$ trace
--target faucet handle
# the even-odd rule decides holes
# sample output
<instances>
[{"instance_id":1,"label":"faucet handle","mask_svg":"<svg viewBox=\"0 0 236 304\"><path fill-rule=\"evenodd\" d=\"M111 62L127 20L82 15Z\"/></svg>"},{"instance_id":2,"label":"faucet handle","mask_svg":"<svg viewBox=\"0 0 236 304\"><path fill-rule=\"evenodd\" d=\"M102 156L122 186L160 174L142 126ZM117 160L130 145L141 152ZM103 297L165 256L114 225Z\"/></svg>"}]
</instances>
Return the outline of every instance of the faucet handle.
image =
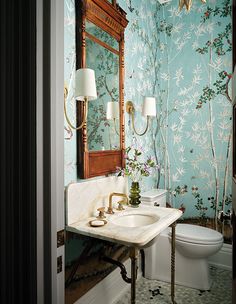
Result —
<instances>
[{"instance_id":1,"label":"faucet handle","mask_svg":"<svg viewBox=\"0 0 236 304\"><path fill-rule=\"evenodd\" d=\"M126 204L128 203L124 200L119 201L116 203L118 203L118 207L115 209L121 211L126 209L122 206L125 204Z\"/></svg>"},{"instance_id":2,"label":"faucet handle","mask_svg":"<svg viewBox=\"0 0 236 304\"><path fill-rule=\"evenodd\" d=\"M99 215L96 217L100 219L106 218L105 213L105 207L101 207L96 210L99 211Z\"/></svg>"}]
</instances>

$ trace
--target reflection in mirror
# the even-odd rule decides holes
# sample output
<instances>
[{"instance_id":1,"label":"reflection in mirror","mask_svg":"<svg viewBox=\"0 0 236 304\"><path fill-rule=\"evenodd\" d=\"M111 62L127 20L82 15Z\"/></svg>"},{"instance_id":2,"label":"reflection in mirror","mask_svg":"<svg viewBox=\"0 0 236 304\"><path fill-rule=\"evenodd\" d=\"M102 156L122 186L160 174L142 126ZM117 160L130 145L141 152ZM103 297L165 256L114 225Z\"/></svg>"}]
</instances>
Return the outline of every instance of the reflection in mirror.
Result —
<instances>
[{"instance_id":1,"label":"reflection in mirror","mask_svg":"<svg viewBox=\"0 0 236 304\"><path fill-rule=\"evenodd\" d=\"M88 141L88 151L111 150L116 150L120 149L120 144L119 125L119 107L115 109L117 110L116 117L107 117L107 102L114 102L119 104L119 56L110 50L90 39L86 37L86 66L94 70L96 75L97 90L98 96L96 103L90 102L88 110L87 131Z\"/></svg>"},{"instance_id":2,"label":"reflection in mirror","mask_svg":"<svg viewBox=\"0 0 236 304\"><path fill-rule=\"evenodd\" d=\"M87 20L86 19L85 25L86 23L86 33L91 35L96 38L105 43L109 46L113 48L114 50L119 51L119 44L117 40L106 32L101 28L97 26L93 23Z\"/></svg>"},{"instance_id":3,"label":"reflection in mirror","mask_svg":"<svg viewBox=\"0 0 236 304\"><path fill-rule=\"evenodd\" d=\"M76 20L76 69L89 67L95 71L98 96L96 102L90 102L87 124L77 132L77 162L78 174L80 178L89 178L97 176L106 175L116 172L117 167L123 168L125 164L124 154L125 146L124 113L124 34L128 21L126 18L126 13L118 4L116 0L75 0ZM81 118L85 109L78 106L77 111L77 122L81 121ZM109 111L110 104L119 110Z\"/></svg>"}]
</instances>

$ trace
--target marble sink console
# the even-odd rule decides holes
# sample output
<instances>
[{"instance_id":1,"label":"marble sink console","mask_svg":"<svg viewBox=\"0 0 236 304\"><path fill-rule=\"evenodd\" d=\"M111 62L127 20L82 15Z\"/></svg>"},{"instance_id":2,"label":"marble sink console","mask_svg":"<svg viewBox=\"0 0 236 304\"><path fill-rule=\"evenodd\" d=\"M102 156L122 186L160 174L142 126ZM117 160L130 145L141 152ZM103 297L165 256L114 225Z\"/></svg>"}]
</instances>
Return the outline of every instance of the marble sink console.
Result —
<instances>
[{"instance_id":1,"label":"marble sink console","mask_svg":"<svg viewBox=\"0 0 236 304\"><path fill-rule=\"evenodd\" d=\"M125 207L125 211L115 211L115 214L111 215L107 214L105 219L108 223L103 226L99 227L91 227L89 222L96 219L96 217L90 217L86 219L82 219L67 226L67 230L72 232L77 233L84 235L125 245L131 247L142 248L152 244L152 241L164 230L170 225L174 222L182 215L181 211L176 209L159 207L145 206L140 205L137 209L130 207ZM153 219L151 224L147 223L140 223L140 225L135 227L128 227L126 222L124 223L115 220L118 218L125 217L128 215L136 216L140 217L142 215L149 217Z\"/></svg>"},{"instance_id":2,"label":"marble sink console","mask_svg":"<svg viewBox=\"0 0 236 304\"><path fill-rule=\"evenodd\" d=\"M89 223L91 220L95 220L98 214L97 209L100 207L108 208L109 194L113 192L128 193L128 186L127 179L123 177L118 177L113 176L96 179L88 180L84 182L69 184L66 190L66 210L67 208L66 229L69 231L88 236L94 237L100 239L119 243L127 246L141 248L148 244L165 229L174 222L182 215L182 211L172 208L166 208L147 206L140 204L138 208L134 208L125 206L125 211L116 211L117 204L116 199L120 201L120 197L116 197L113 204L115 215L105 214L106 218L107 224L101 227L91 227ZM115 221L116 217L121 217L131 213L135 215L146 214L155 218L152 223L134 227L129 227L119 224L121 221Z\"/></svg>"},{"instance_id":3,"label":"marble sink console","mask_svg":"<svg viewBox=\"0 0 236 304\"><path fill-rule=\"evenodd\" d=\"M171 257L171 293L172 303L175 303L174 296L174 256L175 222L183 213L177 209L141 205L137 208L133 208L129 206L125 206L125 210L120 211L116 210L117 203L120 197L116 197L117 200L112 201L112 207L115 212L114 214L105 214L105 218L106 224L98 227L91 227L90 222L97 219L98 211L107 209L109 200L109 195L114 192L128 194L128 184L126 178L112 176L98 179L90 180L79 183L71 183L66 189L66 230L72 232L99 239L117 243L130 247L131 275L131 279L123 274L122 277L127 283L131 283L131 304L135 304L135 284L137 276L137 262L139 249L151 245L162 231L172 224ZM113 261L112 264L117 265L117 261ZM110 263L112 260L108 258Z\"/></svg>"}]
</instances>

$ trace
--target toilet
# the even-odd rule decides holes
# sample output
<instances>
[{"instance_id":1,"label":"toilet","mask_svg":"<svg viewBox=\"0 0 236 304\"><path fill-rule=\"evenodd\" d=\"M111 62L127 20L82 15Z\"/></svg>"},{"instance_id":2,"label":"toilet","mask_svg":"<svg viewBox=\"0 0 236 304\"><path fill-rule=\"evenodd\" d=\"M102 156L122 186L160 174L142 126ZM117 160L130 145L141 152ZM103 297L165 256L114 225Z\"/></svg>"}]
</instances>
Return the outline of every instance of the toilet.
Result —
<instances>
[{"instance_id":1,"label":"toilet","mask_svg":"<svg viewBox=\"0 0 236 304\"><path fill-rule=\"evenodd\" d=\"M218 252L221 248L223 244L223 238L222 234L212 229L207 228L190 224L176 224L176 234L175 271L175 283L184 286L202 290L210 290L211 284L209 273L208 257ZM144 249L145 261L145 277L149 279L153 279L170 282L171 278L171 228L166 228L159 236L153 245ZM141 204L152 205L159 207L165 207L166 201L166 190L158 189L154 189L141 194Z\"/></svg>"}]
</instances>

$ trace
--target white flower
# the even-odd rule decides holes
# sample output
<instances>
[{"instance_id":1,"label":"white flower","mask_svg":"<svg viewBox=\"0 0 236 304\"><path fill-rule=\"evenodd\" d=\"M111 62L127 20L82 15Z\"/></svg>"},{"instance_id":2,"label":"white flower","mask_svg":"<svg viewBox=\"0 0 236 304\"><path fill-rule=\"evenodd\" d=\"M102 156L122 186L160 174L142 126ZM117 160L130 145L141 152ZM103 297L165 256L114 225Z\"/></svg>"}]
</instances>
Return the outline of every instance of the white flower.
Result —
<instances>
[{"instance_id":1,"label":"white flower","mask_svg":"<svg viewBox=\"0 0 236 304\"><path fill-rule=\"evenodd\" d=\"M193 70L193 74L198 75L202 73L201 64L197 64L195 69Z\"/></svg>"},{"instance_id":2,"label":"white flower","mask_svg":"<svg viewBox=\"0 0 236 304\"><path fill-rule=\"evenodd\" d=\"M170 80L170 75L166 73L161 73L160 76L163 80L167 81Z\"/></svg>"},{"instance_id":3,"label":"white flower","mask_svg":"<svg viewBox=\"0 0 236 304\"><path fill-rule=\"evenodd\" d=\"M180 16L180 11L178 9L176 5L175 6L171 6L169 10L167 11L170 13L170 17Z\"/></svg>"},{"instance_id":4,"label":"white flower","mask_svg":"<svg viewBox=\"0 0 236 304\"><path fill-rule=\"evenodd\" d=\"M181 142L182 140L182 136L180 135L174 135L174 144L177 144Z\"/></svg>"},{"instance_id":5,"label":"white flower","mask_svg":"<svg viewBox=\"0 0 236 304\"><path fill-rule=\"evenodd\" d=\"M208 64L209 66L213 68L216 72L220 72L222 69L222 67L221 67L223 63L222 59L219 57L217 57L215 61L213 60L209 63Z\"/></svg>"},{"instance_id":6,"label":"white flower","mask_svg":"<svg viewBox=\"0 0 236 304\"><path fill-rule=\"evenodd\" d=\"M160 43L159 48L161 51L164 51L165 49L166 48L164 43Z\"/></svg>"},{"instance_id":7,"label":"white flower","mask_svg":"<svg viewBox=\"0 0 236 304\"><path fill-rule=\"evenodd\" d=\"M183 78L184 80L184 77L182 73L182 67L180 68L177 70L176 69L175 76L173 79L176 79L176 84L178 87L180 82Z\"/></svg>"},{"instance_id":8,"label":"white flower","mask_svg":"<svg viewBox=\"0 0 236 304\"><path fill-rule=\"evenodd\" d=\"M187 172L183 169L185 168L178 168L175 170L177 170L180 176L181 176L185 173Z\"/></svg>"},{"instance_id":9,"label":"white flower","mask_svg":"<svg viewBox=\"0 0 236 304\"><path fill-rule=\"evenodd\" d=\"M183 125L187 122L186 121L183 117L179 117L179 122L182 126Z\"/></svg>"},{"instance_id":10,"label":"white flower","mask_svg":"<svg viewBox=\"0 0 236 304\"><path fill-rule=\"evenodd\" d=\"M200 177L203 178L209 178L209 173L207 171L201 170L200 171Z\"/></svg>"},{"instance_id":11,"label":"white flower","mask_svg":"<svg viewBox=\"0 0 236 304\"><path fill-rule=\"evenodd\" d=\"M197 85L200 84L201 79L202 80L200 76L198 75L194 75L192 82L193 85Z\"/></svg>"},{"instance_id":12,"label":"white flower","mask_svg":"<svg viewBox=\"0 0 236 304\"><path fill-rule=\"evenodd\" d=\"M192 86L188 88L185 87L180 89L179 93L177 94L180 96L184 96L188 94L190 94L188 93L192 90Z\"/></svg>"},{"instance_id":13,"label":"white flower","mask_svg":"<svg viewBox=\"0 0 236 304\"><path fill-rule=\"evenodd\" d=\"M180 182L179 175L177 171L175 174L172 174L172 181L175 182Z\"/></svg>"},{"instance_id":14,"label":"white flower","mask_svg":"<svg viewBox=\"0 0 236 304\"><path fill-rule=\"evenodd\" d=\"M186 158L185 158L182 156L179 158L180 162L184 163L187 162Z\"/></svg>"},{"instance_id":15,"label":"white flower","mask_svg":"<svg viewBox=\"0 0 236 304\"><path fill-rule=\"evenodd\" d=\"M223 121L219 124L219 128L223 130L229 130L227 129L231 128L231 123L230 125L227 121Z\"/></svg>"},{"instance_id":16,"label":"white flower","mask_svg":"<svg viewBox=\"0 0 236 304\"><path fill-rule=\"evenodd\" d=\"M196 36L199 37L203 35L205 32L206 34L206 29L205 24L201 24L200 22L200 24L196 26L196 30L194 31Z\"/></svg>"},{"instance_id":17,"label":"white flower","mask_svg":"<svg viewBox=\"0 0 236 304\"><path fill-rule=\"evenodd\" d=\"M172 124L173 125L169 128L174 132L177 131L178 127L176 123Z\"/></svg>"},{"instance_id":18,"label":"white flower","mask_svg":"<svg viewBox=\"0 0 236 304\"><path fill-rule=\"evenodd\" d=\"M178 153L184 153L185 150L183 145L178 148Z\"/></svg>"},{"instance_id":19,"label":"white flower","mask_svg":"<svg viewBox=\"0 0 236 304\"><path fill-rule=\"evenodd\" d=\"M191 166L192 165L194 169L199 169L198 160L195 160L191 162Z\"/></svg>"},{"instance_id":20,"label":"white flower","mask_svg":"<svg viewBox=\"0 0 236 304\"><path fill-rule=\"evenodd\" d=\"M191 112L187 109L189 108L184 108L181 112L182 116L186 116Z\"/></svg>"},{"instance_id":21,"label":"white flower","mask_svg":"<svg viewBox=\"0 0 236 304\"><path fill-rule=\"evenodd\" d=\"M179 23L175 25L174 24L172 31L172 33L180 33L180 32L182 29L184 25L182 24L184 23Z\"/></svg>"},{"instance_id":22,"label":"white flower","mask_svg":"<svg viewBox=\"0 0 236 304\"><path fill-rule=\"evenodd\" d=\"M199 123L197 122L196 122L192 125L192 129L194 132L198 132L200 129Z\"/></svg>"},{"instance_id":23,"label":"white flower","mask_svg":"<svg viewBox=\"0 0 236 304\"><path fill-rule=\"evenodd\" d=\"M191 137L191 138L194 142L196 144L201 142L201 134L199 133L195 134L194 133Z\"/></svg>"},{"instance_id":24,"label":"white flower","mask_svg":"<svg viewBox=\"0 0 236 304\"><path fill-rule=\"evenodd\" d=\"M207 32L211 34L213 31L216 25L215 22L209 22L206 24L206 28Z\"/></svg>"}]
</instances>

